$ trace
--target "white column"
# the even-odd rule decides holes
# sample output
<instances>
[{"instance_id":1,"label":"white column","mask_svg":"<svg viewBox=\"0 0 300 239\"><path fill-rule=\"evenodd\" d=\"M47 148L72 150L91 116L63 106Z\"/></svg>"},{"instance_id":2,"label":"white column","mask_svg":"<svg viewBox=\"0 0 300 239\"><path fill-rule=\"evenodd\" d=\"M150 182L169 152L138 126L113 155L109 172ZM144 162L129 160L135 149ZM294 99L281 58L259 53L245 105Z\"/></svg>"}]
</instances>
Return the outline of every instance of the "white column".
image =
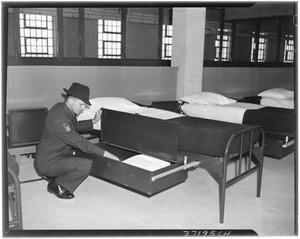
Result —
<instances>
[{"instance_id":1,"label":"white column","mask_svg":"<svg viewBox=\"0 0 300 239\"><path fill-rule=\"evenodd\" d=\"M171 66L178 67L177 86L177 99L187 95L198 93L202 91L203 63L205 31L206 8L173 8L173 16L172 57Z\"/></svg>"}]
</instances>

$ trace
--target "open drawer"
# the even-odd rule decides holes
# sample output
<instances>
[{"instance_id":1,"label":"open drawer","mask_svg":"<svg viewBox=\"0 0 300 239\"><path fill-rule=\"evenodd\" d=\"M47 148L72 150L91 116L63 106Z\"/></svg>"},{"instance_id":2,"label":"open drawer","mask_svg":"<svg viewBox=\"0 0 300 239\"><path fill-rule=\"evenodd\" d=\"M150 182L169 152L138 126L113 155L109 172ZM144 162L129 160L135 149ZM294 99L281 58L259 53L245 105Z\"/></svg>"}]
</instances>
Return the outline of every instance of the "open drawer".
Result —
<instances>
[{"instance_id":1,"label":"open drawer","mask_svg":"<svg viewBox=\"0 0 300 239\"><path fill-rule=\"evenodd\" d=\"M91 175L97 177L113 182L146 195L152 195L185 181L187 177L187 169L191 167L197 166L200 162L194 162L186 163L185 157L178 155L178 131L179 123L150 118L134 114L126 114L126 113L103 109L101 123L101 142L97 144L102 148L118 157L121 161L95 155L87 155L85 156L93 160L93 165ZM146 158L153 160L156 164L155 168L147 169L141 167L141 163ZM138 155L144 157L136 160L139 165L126 163L130 160ZM157 168L157 163L163 166Z\"/></svg>"},{"instance_id":2,"label":"open drawer","mask_svg":"<svg viewBox=\"0 0 300 239\"><path fill-rule=\"evenodd\" d=\"M150 196L173 186L185 181L187 178L187 170L184 170L191 164L185 165L183 159L177 163L171 163L168 165L157 170L152 171L136 166L126 163L126 159L130 158L139 154L127 150L114 147L100 142L98 145L108 151L119 157L120 161L95 155L87 155L87 157L93 160L93 165L91 175L98 178L103 179L143 194ZM83 156L84 153L78 153Z\"/></svg>"},{"instance_id":3,"label":"open drawer","mask_svg":"<svg viewBox=\"0 0 300 239\"><path fill-rule=\"evenodd\" d=\"M287 155L293 152L294 152L295 148L294 139L293 137L284 136L271 134L266 133L265 140L265 145L266 143L265 150L265 154L266 156L278 159L281 159Z\"/></svg>"}]
</instances>

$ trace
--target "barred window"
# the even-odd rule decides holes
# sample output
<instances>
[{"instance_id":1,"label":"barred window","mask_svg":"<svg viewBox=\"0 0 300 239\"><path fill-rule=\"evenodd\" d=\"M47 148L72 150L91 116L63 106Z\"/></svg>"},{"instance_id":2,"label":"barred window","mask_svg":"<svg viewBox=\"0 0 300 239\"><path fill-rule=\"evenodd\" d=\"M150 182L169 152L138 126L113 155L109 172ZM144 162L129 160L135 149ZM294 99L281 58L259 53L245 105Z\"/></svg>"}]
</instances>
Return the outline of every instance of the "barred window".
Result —
<instances>
[{"instance_id":1,"label":"barred window","mask_svg":"<svg viewBox=\"0 0 300 239\"><path fill-rule=\"evenodd\" d=\"M21 53L21 57L54 57L54 47L53 24L53 17L50 15L32 14L28 14L20 13L19 18L20 16L20 35Z\"/></svg>"},{"instance_id":2,"label":"barred window","mask_svg":"<svg viewBox=\"0 0 300 239\"><path fill-rule=\"evenodd\" d=\"M260 33L258 48L257 57L257 62L266 62L267 60L267 40L266 33ZM252 37L252 41L251 56L251 62L253 62L255 61L254 57L256 49L256 44L255 37Z\"/></svg>"},{"instance_id":3,"label":"barred window","mask_svg":"<svg viewBox=\"0 0 300 239\"><path fill-rule=\"evenodd\" d=\"M170 60L172 55L172 25L168 25L164 24L162 26L162 59L165 60Z\"/></svg>"},{"instance_id":4,"label":"barred window","mask_svg":"<svg viewBox=\"0 0 300 239\"><path fill-rule=\"evenodd\" d=\"M121 57L121 21L111 20L98 20L98 58L115 59L120 59Z\"/></svg>"},{"instance_id":5,"label":"barred window","mask_svg":"<svg viewBox=\"0 0 300 239\"><path fill-rule=\"evenodd\" d=\"M230 35L227 34L231 31L228 29L224 29L223 33L222 50L221 57L221 61L230 61L230 55L231 39ZM217 40L216 38L215 44L216 52L214 61L219 61L220 59L220 35L217 35ZM220 32L220 29L217 30Z\"/></svg>"},{"instance_id":6,"label":"barred window","mask_svg":"<svg viewBox=\"0 0 300 239\"><path fill-rule=\"evenodd\" d=\"M294 61L294 40L292 35L288 35L284 36L286 37L284 45L284 57L283 62L288 63L293 63Z\"/></svg>"}]
</instances>

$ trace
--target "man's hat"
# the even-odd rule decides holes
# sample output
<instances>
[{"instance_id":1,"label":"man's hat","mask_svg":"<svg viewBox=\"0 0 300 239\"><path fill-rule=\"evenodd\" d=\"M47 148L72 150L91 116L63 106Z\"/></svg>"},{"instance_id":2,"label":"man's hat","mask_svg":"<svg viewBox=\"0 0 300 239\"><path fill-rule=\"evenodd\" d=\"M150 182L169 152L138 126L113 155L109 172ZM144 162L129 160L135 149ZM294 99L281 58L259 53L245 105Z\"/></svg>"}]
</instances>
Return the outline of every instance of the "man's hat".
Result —
<instances>
[{"instance_id":1,"label":"man's hat","mask_svg":"<svg viewBox=\"0 0 300 239\"><path fill-rule=\"evenodd\" d=\"M70 90L68 90L64 88L63 89L67 94L77 98L81 100L85 103L89 105L91 105L90 101L89 100L90 91L89 87L78 83L73 83L69 89Z\"/></svg>"}]
</instances>

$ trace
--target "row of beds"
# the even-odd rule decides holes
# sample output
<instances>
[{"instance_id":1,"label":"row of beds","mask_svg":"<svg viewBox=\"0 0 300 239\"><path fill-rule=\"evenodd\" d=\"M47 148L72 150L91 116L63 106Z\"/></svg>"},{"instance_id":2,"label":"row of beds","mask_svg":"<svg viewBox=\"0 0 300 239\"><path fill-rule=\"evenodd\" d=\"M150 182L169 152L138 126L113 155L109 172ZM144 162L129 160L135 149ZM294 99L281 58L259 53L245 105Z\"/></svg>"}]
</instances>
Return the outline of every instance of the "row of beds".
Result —
<instances>
[{"instance_id":1,"label":"row of beds","mask_svg":"<svg viewBox=\"0 0 300 239\"><path fill-rule=\"evenodd\" d=\"M264 154L276 158L281 158L294 150L294 145L290 141L294 139L294 110L290 110L268 107L257 110L247 110L244 115L243 124L238 124L183 115L181 110L182 104L176 101L166 101L164 102L153 102L148 108L172 112L176 113L172 117L162 119L145 114L124 112L107 108L102 108L101 125L101 130L94 130L93 134L98 134L100 138L99 146L119 157L120 161L106 158L99 160L99 156L77 152L81 156L90 157L93 161L92 176L102 179L150 197L160 192L185 181L188 171L198 166L204 168L219 185L219 222L224 223L225 197L225 192L227 188L251 174L257 171L257 197L260 197L261 190ZM151 172L124 162L128 159L139 154L145 154L169 162L169 165ZM228 166L234 161L235 169L234 175L228 173ZM272 153L272 148L278 148L279 143L282 150L278 155Z\"/></svg>"},{"instance_id":2,"label":"row of beds","mask_svg":"<svg viewBox=\"0 0 300 239\"><path fill-rule=\"evenodd\" d=\"M281 159L295 151L295 127L296 117L295 110L293 109L277 107L262 107L264 108L245 109L241 123L244 125L253 125L251 126L259 125L264 130L265 136L265 142L264 155L276 159ZM189 104L185 102L170 101L168 102L153 102L151 107L157 107L163 109L173 110L192 117L207 117L200 113L204 106L193 104ZM261 97L255 96L251 97L245 97L238 100L236 104L232 104L231 108L238 107L238 104L243 104L245 103L251 105L256 104L260 104ZM223 113L226 112L230 113L232 111L227 110L228 107L225 107ZM222 106L216 106L215 113ZM212 115L209 119L215 119Z\"/></svg>"},{"instance_id":3,"label":"row of beds","mask_svg":"<svg viewBox=\"0 0 300 239\"><path fill-rule=\"evenodd\" d=\"M183 103L176 101L164 101L162 102L154 102L146 107L136 104L143 112L145 108L153 111L170 112L172 117L163 118L150 116L146 114L120 111L106 104L102 109L101 124L100 128L87 132L80 132L84 135L88 134L100 139L96 144L119 157L120 161L91 154L87 154L77 150L76 155L93 159L93 165L91 176L102 179L149 197L185 181L188 176L188 171L200 166L205 169L219 185L219 222L224 223L225 199L225 193L227 188L253 173L257 171L257 197L260 197L261 189L264 154L275 158L281 158L294 150L294 145L290 143L294 138L294 121L295 115L294 110L274 109L274 107L268 107L258 110L247 110L244 115L243 124L238 124L194 117L184 115L182 111ZM156 170L147 170L125 162L129 159L141 154L156 158L169 164ZM20 194L20 188L17 192L17 207L13 212L15 220L9 225L11 229L22 229L22 220ZM13 185L19 186L17 174L9 165L9 177L13 179ZM228 171L228 166L233 163L235 167L234 173ZM273 152L272 148L281 149L279 153ZM246 98L241 100L245 102Z\"/></svg>"},{"instance_id":4,"label":"row of beds","mask_svg":"<svg viewBox=\"0 0 300 239\"><path fill-rule=\"evenodd\" d=\"M281 100L275 99L274 102L276 103L271 102L271 106L260 109L260 111L264 111L266 114L260 114L258 110L255 115L249 115L246 111L245 117L246 123L252 124L260 124L265 132L266 140L265 155L277 159L281 159L295 151L296 114L294 108L295 103L293 99ZM264 99L265 101L270 99L259 96L254 96L250 97L245 97L239 101L253 104L264 104L268 102L262 103ZM281 102L288 102L288 109L284 103L282 108ZM255 120L256 117L259 120Z\"/></svg>"}]
</instances>

